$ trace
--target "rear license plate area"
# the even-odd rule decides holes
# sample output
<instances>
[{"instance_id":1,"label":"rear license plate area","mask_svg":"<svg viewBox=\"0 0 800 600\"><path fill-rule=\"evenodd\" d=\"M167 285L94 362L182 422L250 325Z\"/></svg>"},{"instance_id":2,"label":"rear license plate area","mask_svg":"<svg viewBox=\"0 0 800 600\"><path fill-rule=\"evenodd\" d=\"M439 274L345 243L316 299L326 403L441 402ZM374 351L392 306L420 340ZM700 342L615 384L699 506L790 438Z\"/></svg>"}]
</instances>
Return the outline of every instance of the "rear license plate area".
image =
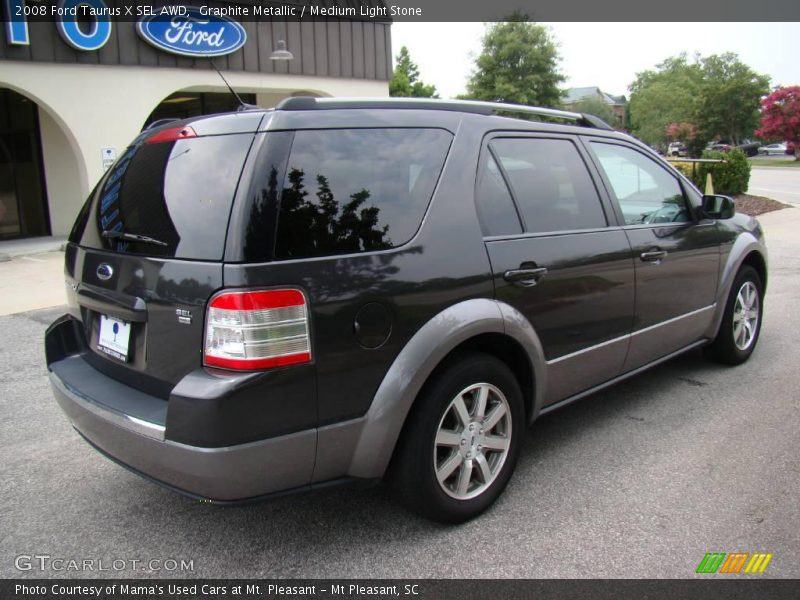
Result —
<instances>
[{"instance_id":1,"label":"rear license plate area","mask_svg":"<svg viewBox=\"0 0 800 600\"><path fill-rule=\"evenodd\" d=\"M131 323L107 315L101 314L99 317L99 330L97 346L97 350L122 362L128 362L131 331Z\"/></svg>"}]
</instances>

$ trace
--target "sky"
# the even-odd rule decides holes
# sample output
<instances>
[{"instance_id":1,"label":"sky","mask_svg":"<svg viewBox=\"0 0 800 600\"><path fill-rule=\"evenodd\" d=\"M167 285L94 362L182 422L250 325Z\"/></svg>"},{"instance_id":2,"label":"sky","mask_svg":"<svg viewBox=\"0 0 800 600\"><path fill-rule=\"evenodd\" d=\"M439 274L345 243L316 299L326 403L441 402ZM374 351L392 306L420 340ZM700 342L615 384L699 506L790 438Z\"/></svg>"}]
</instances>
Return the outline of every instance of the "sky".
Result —
<instances>
[{"instance_id":1,"label":"sky","mask_svg":"<svg viewBox=\"0 0 800 600\"><path fill-rule=\"evenodd\" d=\"M797 41L800 36L800 23L547 23L558 45L561 57L560 70L567 78L564 87L599 86L605 93L629 95L628 87L638 72L653 68L666 58L684 52L692 56L696 51L705 56L731 51L757 72L771 76L771 86L800 84L800 64L798 60ZM395 22L392 27L392 48L395 56L402 45L408 46L412 60L420 67L421 79L427 84L435 84L442 98L453 97L464 91L474 63L474 58L480 51L484 25L480 23L423 23Z\"/></svg>"}]
</instances>

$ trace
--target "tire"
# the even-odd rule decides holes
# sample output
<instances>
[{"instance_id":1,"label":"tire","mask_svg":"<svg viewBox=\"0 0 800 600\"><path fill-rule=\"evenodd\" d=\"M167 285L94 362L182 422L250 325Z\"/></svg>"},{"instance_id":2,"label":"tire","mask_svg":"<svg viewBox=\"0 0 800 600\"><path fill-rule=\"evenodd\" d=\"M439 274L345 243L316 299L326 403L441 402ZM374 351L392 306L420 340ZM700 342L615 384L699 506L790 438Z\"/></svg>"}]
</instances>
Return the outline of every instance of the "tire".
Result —
<instances>
[{"instance_id":1,"label":"tire","mask_svg":"<svg viewBox=\"0 0 800 600\"><path fill-rule=\"evenodd\" d=\"M753 267L746 265L741 268L734 281L726 305L720 328L715 339L706 349L707 356L717 362L730 365L737 365L746 361L752 353L758 341L763 317L763 285L760 277Z\"/></svg>"},{"instance_id":2,"label":"tire","mask_svg":"<svg viewBox=\"0 0 800 600\"><path fill-rule=\"evenodd\" d=\"M425 385L410 414L395 455L390 475L392 483L404 504L414 511L434 520L447 523L460 523L480 515L499 497L512 475L526 430L523 396L516 378L505 364L492 356L484 354L470 354L452 362ZM481 419L481 396L485 409Z\"/></svg>"}]
</instances>

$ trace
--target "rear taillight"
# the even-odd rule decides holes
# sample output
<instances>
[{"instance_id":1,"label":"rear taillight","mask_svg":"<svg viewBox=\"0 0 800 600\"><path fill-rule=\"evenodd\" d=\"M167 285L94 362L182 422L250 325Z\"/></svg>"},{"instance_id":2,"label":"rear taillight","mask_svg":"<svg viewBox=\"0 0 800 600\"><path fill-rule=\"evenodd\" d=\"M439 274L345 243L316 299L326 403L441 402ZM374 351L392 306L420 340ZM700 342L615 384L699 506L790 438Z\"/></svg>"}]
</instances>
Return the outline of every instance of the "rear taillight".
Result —
<instances>
[{"instance_id":1,"label":"rear taillight","mask_svg":"<svg viewBox=\"0 0 800 600\"><path fill-rule=\"evenodd\" d=\"M146 139L146 143L151 144L165 142L172 142L177 140L197 137L195 131L189 126L180 126L182 127L177 127L165 129Z\"/></svg>"},{"instance_id":2,"label":"rear taillight","mask_svg":"<svg viewBox=\"0 0 800 600\"><path fill-rule=\"evenodd\" d=\"M223 292L215 297L209 303L206 319L206 330L204 352L204 365L239 370L254 370L309 362L311 358L310 338L306 299L301 291L294 289Z\"/></svg>"}]
</instances>

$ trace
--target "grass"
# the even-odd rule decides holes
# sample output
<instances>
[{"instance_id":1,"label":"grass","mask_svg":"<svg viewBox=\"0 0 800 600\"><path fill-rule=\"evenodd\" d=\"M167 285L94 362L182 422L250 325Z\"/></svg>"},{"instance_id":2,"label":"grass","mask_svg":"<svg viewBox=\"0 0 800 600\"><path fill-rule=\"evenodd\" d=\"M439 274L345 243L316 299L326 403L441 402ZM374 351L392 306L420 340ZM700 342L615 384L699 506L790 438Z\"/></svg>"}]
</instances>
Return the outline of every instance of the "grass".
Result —
<instances>
[{"instance_id":1,"label":"grass","mask_svg":"<svg viewBox=\"0 0 800 600\"><path fill-rule=\"evenodd\" d=\"M781 160L762 158L751 158L749 161L752 166L763 167L788 168L800 168L800 161L789 159L785 160Z\"/></svg>"}]
</instances>

